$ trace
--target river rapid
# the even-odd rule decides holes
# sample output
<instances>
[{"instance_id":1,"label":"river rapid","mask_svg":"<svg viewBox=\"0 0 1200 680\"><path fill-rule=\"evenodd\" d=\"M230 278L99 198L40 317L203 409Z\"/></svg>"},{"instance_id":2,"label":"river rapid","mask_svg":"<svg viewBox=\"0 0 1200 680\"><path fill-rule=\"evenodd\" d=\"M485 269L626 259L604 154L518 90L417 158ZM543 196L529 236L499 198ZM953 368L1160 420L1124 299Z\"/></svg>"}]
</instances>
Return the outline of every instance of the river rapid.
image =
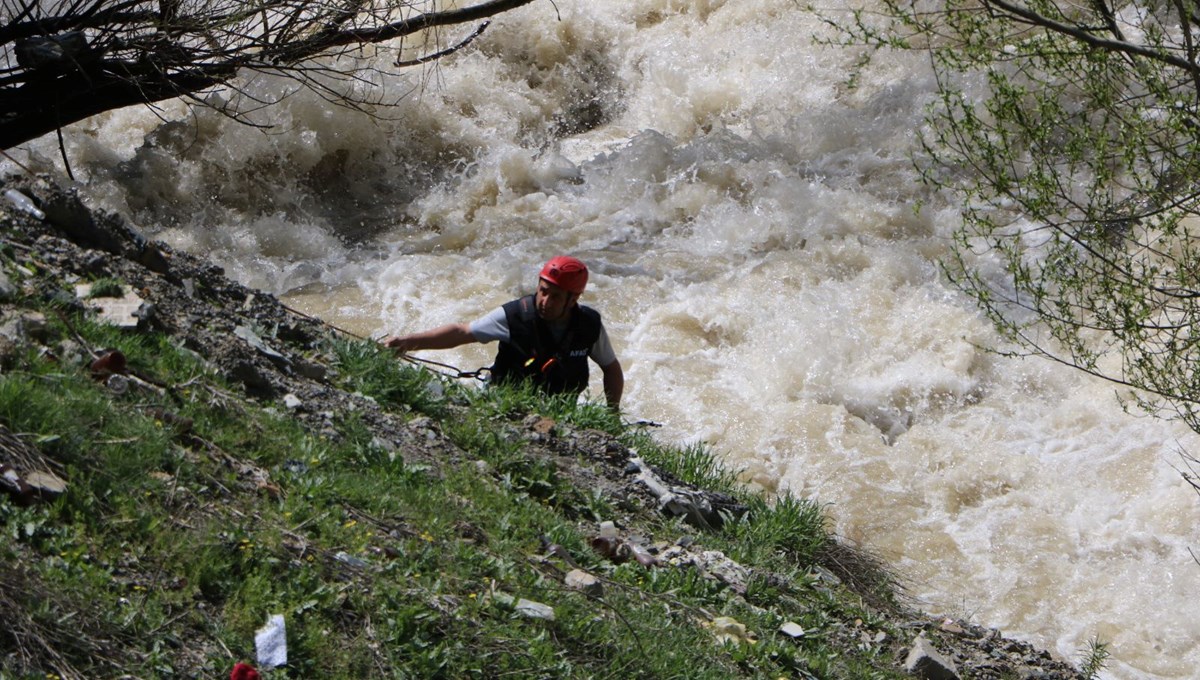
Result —
<instances>
[{"instance_id":1,"label":"river rapid","mask_svg":"<svg viewBox=\"0 0 1200 680\"><path fill-rule=\"evenodd\" d=\"M1181 450L1200 454L1200 438L1180 425L1124 412L1111 386L1043 360L1004 358L985 351L999 340L968 300L946 284L938 269L959 215L952 200L926 192L909 161L934 82L920 55L889 55L856 72L859 54L813 41L829 29L791 0L592 0L588 2L539 2L498 18L476 42L437 64L374 80L370 94L398 102L371 118L262 76L242 83L246 93L278 104L253 114L266 132L175 102L108 113L64 130L65 150L89 203L125 214L146 233L224 264L230 274L355 333L377 336L474 318L533 288L540 263L553 254L572 253L592 266L585 301L602 312L627 377L626 415L663 424L657 436L682 443L703 441L753 485L826 503L835 530L891 559L924 609L993 626L1077 662L1092 637L1110 643L1113 655L1104 678L1194 678L1200 665L1200 618L1194 615L1200 568L1189 550L1200 539L1200 500L1178 473ZM11 153L33 171L63 173L57 140L50 135ZM471 370L489 364L493 348L479 346L423 355ZM361 57L385 69L398 54L389 46Z\"/></svg>"}]
</instances>

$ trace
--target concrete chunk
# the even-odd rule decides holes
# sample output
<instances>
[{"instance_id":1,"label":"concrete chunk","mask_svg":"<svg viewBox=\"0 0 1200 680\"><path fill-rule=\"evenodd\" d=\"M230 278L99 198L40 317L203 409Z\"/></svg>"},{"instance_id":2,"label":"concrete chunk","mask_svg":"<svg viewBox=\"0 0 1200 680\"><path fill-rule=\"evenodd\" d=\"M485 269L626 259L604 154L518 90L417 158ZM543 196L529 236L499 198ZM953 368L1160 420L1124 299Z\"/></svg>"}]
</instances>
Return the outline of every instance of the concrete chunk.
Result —
<instances>
[{"instance_id":1,"label":"concrete chunk","mask_svg":"<svg viewBox=\"0 0 1200 680\"><path fill-rule=\"evenodd\" d=\"M959 680L957 670L953 662L943 657L925 637L919 635L914 642L905 663L905 667L908 672L926 680Z\"/></svg>"}]
</instances>

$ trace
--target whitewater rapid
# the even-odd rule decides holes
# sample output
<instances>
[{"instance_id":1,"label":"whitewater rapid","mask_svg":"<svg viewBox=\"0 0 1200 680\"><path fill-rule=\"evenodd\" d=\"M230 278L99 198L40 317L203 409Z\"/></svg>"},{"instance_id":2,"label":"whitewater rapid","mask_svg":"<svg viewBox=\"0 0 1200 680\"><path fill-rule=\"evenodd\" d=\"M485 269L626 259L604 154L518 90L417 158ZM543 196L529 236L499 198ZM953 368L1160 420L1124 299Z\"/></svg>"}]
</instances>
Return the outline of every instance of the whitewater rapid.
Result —
<instances>
[{"instance_id":1,"label":"whitewater rapid","mask_svg":"<svg viewBox=\"0 0 1200 680\"><path fill-rule=\"evenodd\" d=\"M704 440L752 486L826 503L836 531L892 559L925 609L990 625L1076 661L1093 637L1111 645L1110 678L1193 678L1200 663L1200 619L1193 614L1200 569L1189 550L1199 536L1200 500L1178 473L1179 451L1200 452L1200 438L1179 425L1123 412L1112 387L1061 366L989 354L999 340L967 299L946 285L938 267L958 218L954 200L928 193L908 161L934 82L920 55L888 55L857 72L859 53L815 43L828 28L790 0L595 0L587 3L537 3L499 18L477 42L436 65L380 84L402 101L375 119L303 93L285 97L288 81L260 76L242 84L246 92L281 102L256 114L268 133L174 103L112 112L69 128L63 137L71 167L90 203L122 213L156 238L214 258L233 275L356 333L377 336L474 318L533 287L540 262L559 252L584 258L594 272L584 301L601 311L627 375L625 412L664 424L658 436L683 443ZM10 152L34 171L64 173L56 139L47 138ZM489 364L493 348L471 347L428 356L469 369ZM385 49L364 58L386 66L396 55Z\"/></svg>"}]
</instances>

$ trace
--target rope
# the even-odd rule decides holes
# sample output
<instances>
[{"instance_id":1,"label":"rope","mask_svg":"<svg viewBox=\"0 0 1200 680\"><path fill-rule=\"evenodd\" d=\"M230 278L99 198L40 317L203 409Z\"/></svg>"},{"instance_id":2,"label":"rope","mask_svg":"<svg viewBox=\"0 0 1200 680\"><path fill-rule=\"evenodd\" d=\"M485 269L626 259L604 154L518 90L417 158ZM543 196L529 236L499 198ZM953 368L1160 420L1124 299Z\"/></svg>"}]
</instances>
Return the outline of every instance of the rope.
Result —
<instances>
[{"instance_id":1,"label":"rope","mask_svg":"<svg viewBox=\"0 0 1200 680\"><path fill-rule=\"evenodd\" d=\"M474 371L464 371L452 365L443 363L406 354L399 354L397 358L416 364L425 364L446 369L454 373L448 373L430 369L435 373L445 376L455 378L474 378L481 381L486 381L482 374L489 372L489 368L481 368Z\"/></svg>"},{"instance_id":2,"label":"rope","mask_svg":"<svg viewBox=\"0 0 1200 680\"><path fill-rule=\"evenodd\" d=\"M491 370L485 367L472 371L464 371L455 366L432 360L401 353L396 357L414 364L424 364L445 369L451 372L429 369L433 372L443 376L457 379L466 378L472 378L482 381L487 381L483 374ZM342 328L326 320L308 314L292 307L280 301L280 306L292 313L311 321L327 327L343 335L365 342L378 343L375 339L365 337L351 331Z\"/></svg>"}]
</instances>

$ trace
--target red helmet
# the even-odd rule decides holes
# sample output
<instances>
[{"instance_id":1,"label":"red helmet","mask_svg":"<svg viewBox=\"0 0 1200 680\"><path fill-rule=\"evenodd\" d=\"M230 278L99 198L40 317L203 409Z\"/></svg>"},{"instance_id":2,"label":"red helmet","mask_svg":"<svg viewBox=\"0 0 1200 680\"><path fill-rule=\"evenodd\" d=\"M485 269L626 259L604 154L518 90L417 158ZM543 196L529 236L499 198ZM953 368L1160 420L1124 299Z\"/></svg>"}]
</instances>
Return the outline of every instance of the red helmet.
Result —
<instances>
[{"instance_id":1,"label":"red helmet","mask_svg":"<svg viewBox=\"0 0 1200 680\"><path fill-rule=\"evenodd\" d=\"M588 278L588 271L586 265L581 261L571 256L556 256L545 263L539 277L573 294L580 294L584 291Z\"/></svg>"}]
</instances>

